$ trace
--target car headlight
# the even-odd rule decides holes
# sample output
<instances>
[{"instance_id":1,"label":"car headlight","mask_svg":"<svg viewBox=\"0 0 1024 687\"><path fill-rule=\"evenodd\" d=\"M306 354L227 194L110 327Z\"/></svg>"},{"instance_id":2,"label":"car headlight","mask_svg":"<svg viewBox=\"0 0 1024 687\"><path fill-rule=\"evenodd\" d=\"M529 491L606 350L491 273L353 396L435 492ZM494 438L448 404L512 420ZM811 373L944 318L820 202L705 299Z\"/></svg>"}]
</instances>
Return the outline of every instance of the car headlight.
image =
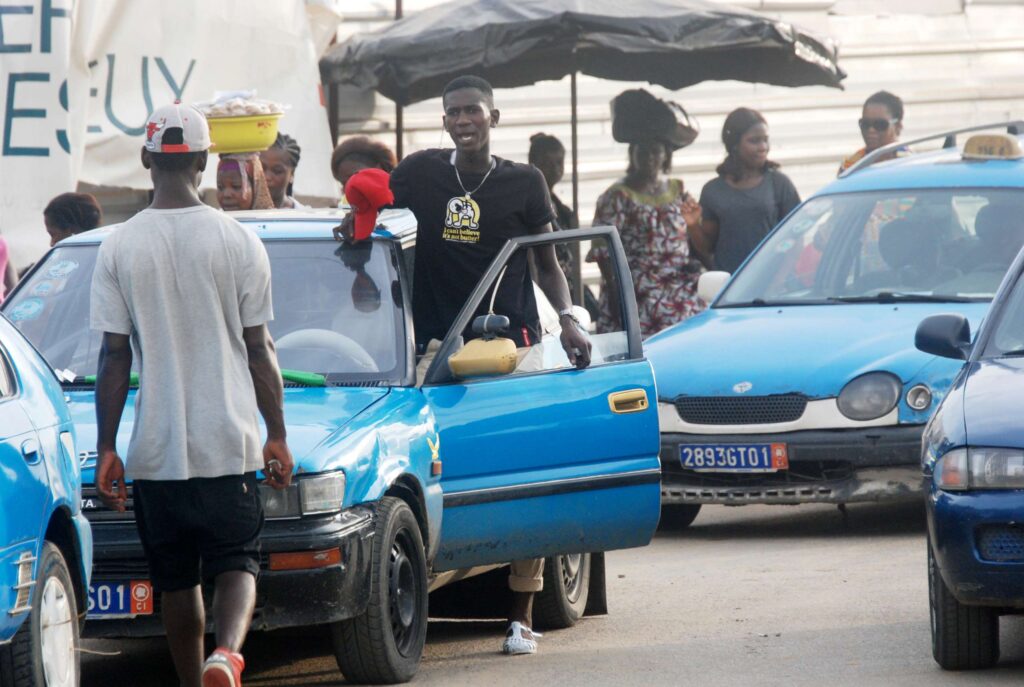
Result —
<instances>
[{"instance_id":1,"label":"car headlight","mask_svg":"<svg viewBox=\"0 0 1024 687\"><path fill-rule=\"evenodd\" d=\"M305 515L332 512L341 510L345 489L345 476L343 472L337 471L298 479L302 513Z\"/></svg>"},{"instance_id":2,"label":"car headlight","mask_svg":"<svg viewBox=\"0 0 1024 687\"><path fill-rule=\"evenodd\" d=\"M887 372L872 372L860 376L849 382L840 393L837 399L838 406L843 415L853 420L860 421L872 420L884 416L896 407L900 397L902 386L898 378Z\"/></svg>"},{"instance_id":3,"label":"car headlight","mask_svg":"<svg viewBox=\"0 0 1024 687\"><path fill-rule=\"evenodd\" d=\"M304 476L296 476L292 484L280 491L264 484L259 486L265 517L269 519L296 518L306 515L329 513L341 510L345 489L345 476L342 470L318 475Z\"/></svg>"},{"instance_id":4,"label":"car headlight","mask_svg":"<svg viewBox=\"0 0 1024 687\"><path fill-rule=\"evenodd\" d=\"M959 491L971 489L1024 489L1024 450L1018 449L988 448L972 448L955 449L946 453L937 461L933 476L934 483L938 488L948 491Z\"/></svg>"}]
</instances>

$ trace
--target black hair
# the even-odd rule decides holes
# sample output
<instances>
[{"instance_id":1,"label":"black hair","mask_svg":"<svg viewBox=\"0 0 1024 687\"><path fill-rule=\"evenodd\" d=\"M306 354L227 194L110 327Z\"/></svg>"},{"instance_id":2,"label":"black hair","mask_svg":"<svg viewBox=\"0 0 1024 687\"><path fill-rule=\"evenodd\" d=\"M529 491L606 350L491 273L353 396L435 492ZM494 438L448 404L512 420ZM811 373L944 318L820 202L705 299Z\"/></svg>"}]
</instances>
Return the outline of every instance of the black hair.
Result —
<instances>
[{"instance_id":1,"label":"black hair","mask_svg":"<svg viewBox=\"0 0 1024 687\"><path fill-rule=\"evenodd\" d=\"M662 166L662 172L667 173L671 172L673 151L672 147L669 143L655 139L642 143L653 142L659 143L664 147L665 154ZM628 149L628 164L626 172L627 176L635 173L636 169L633 163L633 155L637 146L643 144L640 142L634 142L629 144Z\"/></svg>"},{"instance_id":2,"label":"black hair","mask_svg":"<svg viewBox=\"0 0 1024 687\"><path fill-rule=\"evenodd\" d=\"M355 159L369 167L379 168L387 172L391 172L397 164L395 154L384 143L373 140L366 136L355 136L347 139L338 144L331 156L331 165L332 175L340 181L338 177L338 168L346 159Z\"/></svg>"},{"instance_id":3,"label":"black hair","mask_svg":"<svg viewBox=\"0 0 1024 687\"><path fill-rule=\"evenodd\" d=\"M283 151L287 156L293 171L297 168L301 155L301 148L295 139L286 134L278 133L274 143L269 147ZM293 183L289 183L285 193L289 196L292 196L293 187Z\"/></svg>"},{"instance_id":4,"label":"black hair","mask_svg":"<svg viewBox=\"0 0 1024 687\"><path fill-rule=\"evenodd\" d=\"M530 137L530 144L528 156L528 160L531 164L536 162L541 156L551 153L565 153L565 147L557 137L542 132L534 134Z\"/></svg>"},{"instance_id":5,"label":"black hair","mask_svg":"<svg viewBox=\"0 0 1024 687\"><path fill-rule=\"evenodd\" d=\"M767 122L761 113L749 108L741 107L730 112L723 125L721 137L727 153L725 160L717 167L716 171L719 176L737 179L742 176L743 167L737 154L738 147L745 133L755 126L762 124L767 126ZM769 160L765 162L764 172L781 166L776 162Z\"/></svg>"},{"instance_id":6,"label":"black hair","mask_svg":"<svg viewBox=\"0 0 1024 687\"><path fill-rule=\"evenodd\" d=\"M153 166L157 169L164 172L181 172L191 168L202 154L201 152L176 153L163 153L151 152L150 156ZM165 129L161 141L165 144L180 144L184 143L182 127L172 127Z\"/></svg>"},{"instance_id":7,"label":"black hair","mask_svg":"<svg viewBox=\"0 0 1024 687\"><path fill-rule=\"evenodd\" d=\"M871 104L877 104L885 106L890 112L893 118L898 121L902 121L904 114L904 107L902 99L890 92L883 90L873 94L865 101L864 106Z\"/></svg>"},{"instance_id":8,"label":"black hair","mask_svg":"<svg viewBox=\"0 0 1024 687\"><path fill-rule=\"evenodd\" d=\"M68 231L74 234L96 228L102 222L102 214L101 209L95 197L90 194L78 193L64 193L52 198L42 213L48 222L64 231Z\"/></svg>"},{"instance_id":9,"label":"black hair","mask_svg":"<svg viewBox=\"0 0 1024 687\"><path fill-rule=\"evenodd\" d=\"M449 92L465 89L474 89L480 91L484 96L489 106L493 107L493 89L490 83L483 78L473 75L462 75L451 80L444 88L442 92L442 103Z\"/></svg>"}]
</instances>

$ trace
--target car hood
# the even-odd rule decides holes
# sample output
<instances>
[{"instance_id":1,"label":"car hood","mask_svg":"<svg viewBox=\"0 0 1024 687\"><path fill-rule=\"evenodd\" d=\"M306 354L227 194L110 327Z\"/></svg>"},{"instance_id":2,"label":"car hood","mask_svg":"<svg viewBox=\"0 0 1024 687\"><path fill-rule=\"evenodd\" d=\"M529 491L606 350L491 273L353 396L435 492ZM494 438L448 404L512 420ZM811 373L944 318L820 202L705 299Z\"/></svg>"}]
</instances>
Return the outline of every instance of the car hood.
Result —
<instances>
[{"instance_id":1,"label":"car hood","mask_svg":"<svg viewBox=\"0 0 1024 687\"><path fill-rule=\"evenodd\" d=\"M1002 358L995 360L984 360L974 366L966 381L963 403L968 444L973 446L1024 447L1024 425L1020 421L1020 410L1024 405L1024 358Z\"/></svg>"},{"instance_id":2,"label":"car hood","mask_svg":"<svg viewBox=\"0 0 1024 687\"><path fill-rule=\"evenodd\" d=\"M986 303L900 303L741 308L714 308L661 332L645 342L645 351L654 368L660 398L674 398L680 394L728 396L743 393L763 395L797 392L812 398L832 398L853 378L870 371L889 371L907 383L934 358L914 348L914 334L920 321L933 313L960 312L968 318L974 331L990 305Z\"/></svg>"},{"instance_id":3,"label":"car hood","mask_svg":"<svg viewBox=\"0 0 1024 687\"><path fill-rule=\"evenodd\" d=\"M319 472L317 447L348 424L364 410L388 394L388 388L307 387L285 389L285 414L288 444L294 458L297 472ZM92 484L94 479L96 428L94 394L91 390L68 392L69 406L77 433L77 444L81 452L83 483ZM129 396L119 429L117 444L123 458L126 454L135 417L134 390ZM265 430L261 421L261 434Z\"/></svg>"}]
</instances>

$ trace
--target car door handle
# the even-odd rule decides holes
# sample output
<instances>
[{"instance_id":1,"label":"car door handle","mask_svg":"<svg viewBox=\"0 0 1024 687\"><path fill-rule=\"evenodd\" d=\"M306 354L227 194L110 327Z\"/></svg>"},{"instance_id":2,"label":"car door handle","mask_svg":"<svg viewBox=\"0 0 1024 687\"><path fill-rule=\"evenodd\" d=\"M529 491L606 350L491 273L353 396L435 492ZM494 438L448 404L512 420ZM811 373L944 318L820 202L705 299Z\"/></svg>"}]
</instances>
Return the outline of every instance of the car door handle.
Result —
<instances>
[{"instance_id":1,"label":"car door handle","mask_svg":"<svg viewBox=\"0 0 1024 687\"><path fill-rule=\"evenodd\" d=\"M38 442L34 439L28 439L22 442L21 449L23 456L27 459L34 460L38 458L39 447Z\"/></svg>"},{"instance_id":2,"label":"car door handle","mask_svg":"<svg viewBox=\"0 0 1024 687\"><path fill-rule=\"evenodd\" d=\"M640 412L645 411L649 406L646 390L642 389L634 389L626 391L616 392L609 395L608 400L610 408L613 413L622 414Z\"/></svg>"}]
</instances>

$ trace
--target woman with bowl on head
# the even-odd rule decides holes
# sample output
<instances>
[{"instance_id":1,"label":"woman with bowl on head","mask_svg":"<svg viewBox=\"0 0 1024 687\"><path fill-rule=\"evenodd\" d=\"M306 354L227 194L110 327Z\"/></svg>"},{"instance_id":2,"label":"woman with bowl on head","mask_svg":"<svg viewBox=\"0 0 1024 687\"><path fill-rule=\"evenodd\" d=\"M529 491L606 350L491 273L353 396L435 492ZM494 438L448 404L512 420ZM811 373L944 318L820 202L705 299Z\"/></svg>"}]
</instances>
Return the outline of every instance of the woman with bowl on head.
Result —
<instances>
[{"instance_id":1,"label":"woman with bowl on head","mask_svg":"<svg viewBox=\"0 0 1024 687\"><path fill-rule=\"evenodd\" d=\"M265 179L260 154L255 153L235 153L221 155L217 169L217 202L224 211L259 209L271 209L275 207Z\"/></svg>"},{"instance_id":2,"label":"woman with bowl on head","mask_svg":"<svg viewBox=\"0 0 1024 687\"><path fill-rule=\"evenodd\" d=\"M800 203L799 195L789 178L778 170L779 164L768 159L769 137L766 119L758 112L748 108L737 108L726 117L721 138L728 154L717 170L718 176L703 187L700 200L703 215L701 223L690 232L694 247L707 267L733 273L775 225Z\"/></svg>"}]
</instances>

